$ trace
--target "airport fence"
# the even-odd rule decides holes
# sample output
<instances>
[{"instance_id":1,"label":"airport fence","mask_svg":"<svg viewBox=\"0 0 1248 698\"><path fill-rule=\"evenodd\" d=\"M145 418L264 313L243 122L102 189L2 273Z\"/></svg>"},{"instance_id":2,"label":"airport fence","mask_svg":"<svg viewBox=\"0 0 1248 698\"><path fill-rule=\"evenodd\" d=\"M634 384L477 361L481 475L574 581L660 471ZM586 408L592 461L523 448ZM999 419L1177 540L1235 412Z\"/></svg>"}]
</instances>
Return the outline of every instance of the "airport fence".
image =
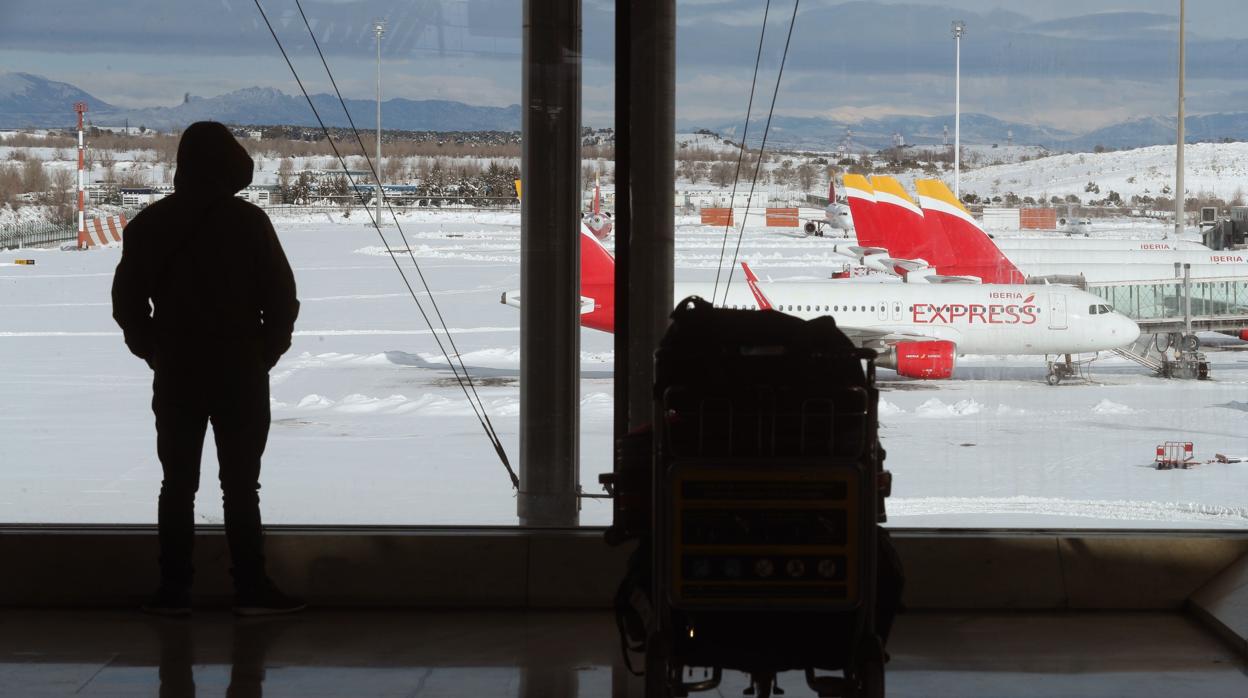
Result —
<instances>
[{"instance_id":1,"label":"airport fence","mask_svg":"<svg viewBox=\"0 0 1248 698\"><path fill-rule=\"evenodd\" d=\"M0 249L13 249L17 248L47 246L58 243L77 240L76 224L72 223L60 224L43 221L28 221L0 227Z\"/></svg>"},{"instance_id":2,"label":"airport fence","mask_svg":"<svg viewBox=\"0 0 1248 698\"><path fill-rule=\"evenodd\" d=\"M35 220L0 226L0 249L13 249L31 247L45 247L67 242L75 242L78 238L77 225L76 221L68 223L56 223L44 220ZM123 210L111 209L105 212L99 212L99 216L109 216L124 215L127 220L132 220L140 209L134 208L121 209Z\"/></svg>"}]
</instances>

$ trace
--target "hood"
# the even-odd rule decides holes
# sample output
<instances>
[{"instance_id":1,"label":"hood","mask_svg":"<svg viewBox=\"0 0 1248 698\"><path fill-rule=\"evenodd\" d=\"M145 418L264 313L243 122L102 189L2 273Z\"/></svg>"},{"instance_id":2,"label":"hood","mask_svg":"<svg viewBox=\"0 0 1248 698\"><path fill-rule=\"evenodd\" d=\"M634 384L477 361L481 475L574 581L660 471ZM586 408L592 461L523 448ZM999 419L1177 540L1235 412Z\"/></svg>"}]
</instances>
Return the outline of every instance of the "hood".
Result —
<instances>
[{"instance_id":1,"label":"hood","mask_svg":"<svg viewBox=\"0 0 1248 698\"><path fill-rule=\"evenodd\" d=\"M223 124L205 121L191 124L182 134L177 153L177 166L174 178L175 191L197 197L212 198L232 196L250 184L253 176L253 162L248 154Z\"/></svg>"}]
</instances>

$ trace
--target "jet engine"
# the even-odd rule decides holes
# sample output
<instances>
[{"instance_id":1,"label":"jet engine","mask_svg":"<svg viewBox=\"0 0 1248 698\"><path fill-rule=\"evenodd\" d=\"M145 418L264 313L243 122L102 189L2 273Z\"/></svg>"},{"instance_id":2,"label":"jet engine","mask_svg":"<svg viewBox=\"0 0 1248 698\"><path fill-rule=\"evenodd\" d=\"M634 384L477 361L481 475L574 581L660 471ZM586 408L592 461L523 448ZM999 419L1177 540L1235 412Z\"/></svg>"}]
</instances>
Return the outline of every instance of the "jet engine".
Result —
<instances>
[{"instance_id":1,"label":"jet engine","mask_svg":"<svg viewBox=\"0 0 1248 698\"><path fill-rule=\"evenodd\" d=\"M953 342L940 340L906 341L896 343L877 359L877 365L895 370L899 375L919 379L946 379L952 376L956 361L956 347Z\"/></svg>"},{"instance_id":2,"label":"jet engine","mask_svg":"<svg viewBox=\"0 0 1248 698\"><path fill-rule=\"evenodd\" d=\"M611 233L613 226L613 222L610 214L602 213L592 213L584 216L583 221L593 234L600 240L605 240Z\"/></svg>"}]
</instances>

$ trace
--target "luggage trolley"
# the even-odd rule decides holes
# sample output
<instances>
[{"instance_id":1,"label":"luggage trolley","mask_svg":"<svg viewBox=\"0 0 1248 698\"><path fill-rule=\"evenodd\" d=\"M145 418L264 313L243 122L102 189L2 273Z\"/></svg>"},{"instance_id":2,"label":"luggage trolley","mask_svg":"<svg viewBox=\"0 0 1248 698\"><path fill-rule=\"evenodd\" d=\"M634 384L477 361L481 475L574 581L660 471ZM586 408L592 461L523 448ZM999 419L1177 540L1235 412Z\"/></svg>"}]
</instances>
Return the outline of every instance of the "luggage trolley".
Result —
<instances>
[{"instance_id":1,"label":"luggage trolley","mask_svg":"<svg viewBox=\"0 0 1248 698\"><path fill-rule=\"evenodd\" d=\"M877 524L882 520L888 477L881 469L883 454L877 440L877 393L874 383L874 351L857 349L828 318L805 321L778 313L716 309L699 298L683 300L656 355L655 411L652 464L651 613L646 642L646 696L679 696L717 686L725 668L749 673L752 692L759 698L772 696L778 672L801 670L819 696L883 696L885 651L876 627ZM706 680L685 682L685 669L710 669Z\"/></svg>"}]
</instances>

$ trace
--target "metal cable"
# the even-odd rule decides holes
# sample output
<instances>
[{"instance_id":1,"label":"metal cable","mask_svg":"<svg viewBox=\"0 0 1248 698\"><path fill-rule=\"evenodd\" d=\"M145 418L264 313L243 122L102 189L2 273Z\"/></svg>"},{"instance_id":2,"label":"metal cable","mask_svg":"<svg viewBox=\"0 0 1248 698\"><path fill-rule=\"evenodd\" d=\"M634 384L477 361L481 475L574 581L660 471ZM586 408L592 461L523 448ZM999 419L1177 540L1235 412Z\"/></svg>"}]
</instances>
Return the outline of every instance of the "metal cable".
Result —
<instances>
[{"instance_id":1,"label":"metal cable","mask_svg":"<svg viewBox=\"0 0 1248 698\"><path fill-rule=\"evenodd\" d=\"M795 0L792 16L769 110L759 151L759 155L747 200L747 204L741 223L731 266L729 268L728 277L725 287L725 304L735 271L746 222L748 217L753 195L765 152L766 143L778 93L782 78L800 1Z\"/></svg>"},{"instance_id":2,"label":"metal cable","mask_svg":"<svg viewBox=\"0 0 1248 698\"><path fill-rule=\"evenodd\" d=\"M735 202L735 196L743 159L747 149L747 139L752 106L764 42L766 27L769 15L770 0L767 0L760 34L750 92L739 154L733 181L733 186L729 204L730 215L725 223L721 245L720 257L717 266L717 272L711 300L714 304L717 294L731 220L731 215Z\"/></svg>"},{"instance_id":3,"label":"metal cable","mask_svg":"<svg viewBox=\"0 0 1248 698\"><path fill-rule=\"evenodd\" d=\"M403 232L393 207L386 202L397 229L444 333L459 362L458 369L439 336L438 332L420 300L372 212L366 207L365 212L376 231L410 295L460 386L510 478L514 488L519 489L519 479L511 465L499 438L489 419L488 414L464 365L430 288ZM307 102L341 165L353 191L357 187L344 159L321 117L262 6L259 0L253 0ZM297 5L337 94L373 175L380 182L377 170L368 155L326 61L300 5L296 0Z\"/></svg>"}]
</instances>

